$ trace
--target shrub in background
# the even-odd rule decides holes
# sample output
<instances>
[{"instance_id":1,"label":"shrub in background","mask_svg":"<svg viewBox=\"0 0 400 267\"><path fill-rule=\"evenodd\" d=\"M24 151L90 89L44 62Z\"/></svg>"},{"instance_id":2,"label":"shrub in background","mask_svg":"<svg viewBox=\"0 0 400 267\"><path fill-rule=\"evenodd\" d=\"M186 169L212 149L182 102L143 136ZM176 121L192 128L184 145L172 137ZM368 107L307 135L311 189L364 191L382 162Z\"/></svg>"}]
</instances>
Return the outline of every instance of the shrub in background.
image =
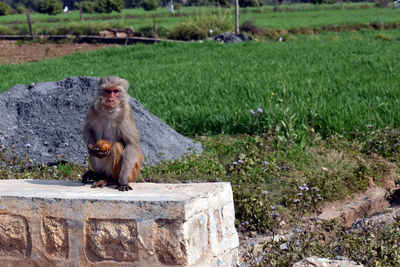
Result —
<instances>
[{"instance_id":1,"label":"shrub in background","mask_svg":"<svg viewBox=\"0 0 400 267\"><path fill-rule=\"evenodd\" d=\"M233 26L231 23L232 19L230 18L228 13L224 14L219 14L211 16L201 15L193 19L188 20L182 23L181 23L172 30L169 37L170 39L185 40L201 40L206 38L226 31L233 30Z\"/></svg>"},{"instance_id":2,"label":"shrub in background","mask_svg":"<svg viewBox=\"0 0 400 267\"><path fill-rule=\"evenodd\" d=\"M141 37L146 37L151 38L155 37L153 30L153 26L141 26L135 33L135 35ZM167 38L169 35L169 31L166 27L162 26L157 26L156 31L157 36Z\"/></svg>"},{"instance_id":3,"label":"shrub in background","mask_svg":"<svg viewBox=\"0 0 400 267\"><path fill-rule=\"evenodd\" d=\"M141 4L142 8L147 11L149 11L156 10L158 6L158 1L156 0L143 0Z\"/></svg>"},{"instance_id":4,"label":"shrub in background","mask_svg":"<svg viewBox=\"0 0 400 267\"><path fill-rule=\"evenodd\" d=\"M260 34L261 34L263 30L255 25L252 21L248 21L248 20L244 22L243 22L241 26L240 25L240 30L241 32L245 32L250 33L255 35Z\"/></svg>"},{"instance_id":5,"label":"shrub in background","mask_svg":"<svg viewBox=\"0 0 400 267\"><path fill-rule=\"evenodd\" d=\"M318 4L322 4L323 2L323 0L310 0L311 3L315 5Z\"/></svg>"},{"instance_id":6,"label":"shrub in background","mask_svg":"<svg viewBox=\"0 0 400 267\"><path fill-rule=\"evenodd\" d=\"M11 10L11 8L8 4L1 2L0 3L0 16L9 15Z\"/></svg>"},{"instance_id":7,"label":"shrub in background","mask_svg":"<svg viewBox=\"0 0 400 267\"><path fill-rule=\"evenodd\" d=\"M141 7L142 0L131 0L131 4L133 8L137 8Z\"/></svg>"},{"instance_id":8,"label":"shrub in background","mask_svg":"<svg viewBox=\"0 0 400 267\"><path fill-rule=\"evenodd\" d=\"M88 1L83 1L81 2L82 12L87 13L95 13L95 8L97 4L96 2ZM75 6L79 11L79 2L75 2Z\"/></svg>"},{"instance_id":9,"label":"shrub in background","mask_svg":"<svg viewBox=\"0 0 400 267\"><path fill-rule=\"evenodd\" d=\"M378 1L375 5L380 8L383 8L388 7L390 0L378 0Z\"/></svg>"},{"instance_id":10,"label":"shrub in background","mask_svg":"<svg viewBox=\"0 0 400 267\"><path fill-rule=\"evenodd\" d=\"M98 0L96 5L95 8L95 12L100 13L110 13L113 11L121 12L124 7L125 4L123 0Z\"/></svg>"},{"instance_id":11,"label":"shrub in background","mask_svg":"<svg viewBox=\"0 0 400 267\"><path fill-rule=\"evenodd\" d=\"M253 0L239 0L239 6L242 7L254 7L256 6L256 2Z\"/></svg>"},{"instance_id":12,"label":"shrub in background","mask_svg":"<svg viewBox=\"0 0 400 267\"><path fill-rule=\"evenodd\" d=\"M55 15L62 12L62 3L57 0L36 0L34 3L33 8L36 12L41 13L52 15Z\"/></svg>"},{"instance_id":13,"label":"shrub in background","mask_svg":"<svg viewBox=\"0 0 400 267\"><path fill-rule=\"evenodd\" d=\"M16 6L15 10L17 14L23 14L25 11L25 6L21 3L20 3Z\"/></svg>"}]
</instances>

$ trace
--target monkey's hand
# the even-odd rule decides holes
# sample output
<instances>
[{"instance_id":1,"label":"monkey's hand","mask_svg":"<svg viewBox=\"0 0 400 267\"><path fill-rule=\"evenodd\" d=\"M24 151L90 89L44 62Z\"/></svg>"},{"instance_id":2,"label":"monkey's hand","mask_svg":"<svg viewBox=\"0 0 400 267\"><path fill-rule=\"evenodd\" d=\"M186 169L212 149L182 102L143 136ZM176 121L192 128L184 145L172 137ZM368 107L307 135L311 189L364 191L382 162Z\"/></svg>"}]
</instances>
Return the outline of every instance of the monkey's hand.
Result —
<instances>
[{"instance_id":1,"label":"monkey's hand","mask_svg":"<svg viewBox=\"0 0 400 267\"><path fill-rule=\"evenodd\" d=\"M121 183L119 182L117 186L118 190L121 191L127 191L132 190L132 187L127 184L123 183Z\"/></svg>"},{"instance_id":2,"label":"monkey's hand","mask_svg":"<svg viewBox=\"0 0 400 267\"><path fill-rule=\"evenodd\" d=\"M111 150L103 151L105 152L99 151L99 149L98 148L91 144L89 144L88 147L88 153L93 156L95 156L99 158L103 158L108 156L111 155Z\"/></svg>"},{"instance_id":3,"label":"monkey's hand","mask_svg":"<svg viewBox=\"0 0 400 267\"><path fill-rule=\"evenodd\" d=\"M103 152L101 151L96 151L96 157L100 158L100 159L108 156L111 155L111 150L108 150Z\"/></svg>"}]
</instances>

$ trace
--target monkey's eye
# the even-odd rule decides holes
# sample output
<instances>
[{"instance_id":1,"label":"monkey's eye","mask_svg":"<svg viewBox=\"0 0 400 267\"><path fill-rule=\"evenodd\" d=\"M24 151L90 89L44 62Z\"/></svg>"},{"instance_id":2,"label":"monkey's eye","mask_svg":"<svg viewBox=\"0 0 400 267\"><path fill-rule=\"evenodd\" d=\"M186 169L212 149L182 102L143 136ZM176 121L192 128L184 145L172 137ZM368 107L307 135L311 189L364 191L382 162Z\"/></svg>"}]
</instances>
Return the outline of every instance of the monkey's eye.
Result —
<instances>
[{"instance_id":1,"label":"monkey's eye","mask_svg":"<svg viewBox=\"0 0 400 267\"><path fill-rule=\"evenodd\" d=\"M104 92L108 95L114 93L115 94L119 94L120 92L120 90L116 89L104 89Z\"/></svg>"}]
</instances>

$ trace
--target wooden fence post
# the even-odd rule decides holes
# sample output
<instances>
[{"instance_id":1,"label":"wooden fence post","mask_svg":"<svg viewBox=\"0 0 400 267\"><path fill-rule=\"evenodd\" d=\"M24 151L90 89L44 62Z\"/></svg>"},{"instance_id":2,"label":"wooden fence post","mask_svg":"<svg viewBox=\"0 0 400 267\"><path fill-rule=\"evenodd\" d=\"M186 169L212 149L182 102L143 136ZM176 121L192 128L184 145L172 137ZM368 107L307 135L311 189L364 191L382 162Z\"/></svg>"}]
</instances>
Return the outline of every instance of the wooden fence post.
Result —
<instances>
[{"instance_id":1,"label":"wooden fence post","mask_svg":"<svg viewBox=\"0 0 400 267\"><path fill-rule=\"evenodd\" d=\"M29 28L29 30L31 37L32 40L34 36L33 32L32 23L30 16L31 15L27 13L26 15L27 17L27 21Z\"/></svg>"},{"instance_id":2,"label":"wooden fence post","mask_svg":"<svg viewBox=\"0 0 400 267\"><path fill-rule=\"evenodd\" d=\"M157 38L156 25L156 15L157 14L153 13L153 33L155 38Z\"/></svg>"},{"instance_id":3,"label":"wooden fence post","mask_svg":"<svg viewBox=\"0 0 400 267\"><path fill-rule=\"evenodd\" d=\"M235 0L235 33L238 34L239 34L239 0Z\"/></svg>"}]
</instances>

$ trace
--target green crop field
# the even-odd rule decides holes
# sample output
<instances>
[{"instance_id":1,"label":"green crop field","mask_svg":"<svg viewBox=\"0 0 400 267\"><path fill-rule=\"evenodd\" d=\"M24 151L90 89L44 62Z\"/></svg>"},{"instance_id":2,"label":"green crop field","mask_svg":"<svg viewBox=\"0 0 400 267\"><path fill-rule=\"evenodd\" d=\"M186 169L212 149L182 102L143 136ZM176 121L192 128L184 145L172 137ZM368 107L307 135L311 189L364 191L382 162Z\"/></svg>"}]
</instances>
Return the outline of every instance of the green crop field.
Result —
<instances>
[{"instance_id":1,"label":"green crop field","mask_svg":"<svg viewBox=\"0 0 400 267\"><path fill-rule=\"evenodd\" d=\"M157 26L171 31L182 23L188 23L200 18L209 20L213 17L226 20L230 24L229 29L233 31L234 21L234 8L204 7L183 7L180 11L173 14L168 13L167 8L159 8L154 12L148 12L138 8L134 9L127 9L120 13L102 14L84 14L84 21L79 21L79 11L72 11L67 14L59 14L54 16L39 14L31 14L35 34L96 34L101 30L111 27L121 28L130 27L137 30L143 27L149 27L153 25L153 13L157 15L156 20ZM241 8L240 23L250 21L259 27L276 30L278 29L315 28L327 26L349 26L354 25L358 26L373 23L377 25L400 24L399 9L387 8L377 8L371 3L353 3L344 5L348 9L342 10L338 9L338 4L332 5L286 4L279 7L285 12L273 12L273 6L263 6L263 13L259 12L257 8ZM28 29L25 15L13 15L0 17L0 34L28 34ZM162 37L168 37L167 33Z\"/></svg>"},{"instance_id":2,"label":"green crop field","mask_svg":"<svg viewBox=\"0 0 400 267\"><path fill-rule=\"evenodd\" d=\"M331 131L349 133L357 129L375 128L389 126L398 128L400 121L400 77L398 71L400 67L400 47L398 41L398 32L393 30L379 33L375 31L366 31L352 34L346 33L323 35L319 38L302 38L281 43L277 42L255 42L222 45L210 42L200 43L163 43L151 46L138 45L121 48L109 48L90 53L80 53L62 58L27 64L0 66L0 82L2 92L16 83L28 84L33 81L45 81L58 80L70 76L86 75L93 76L118 75L128 79L131 84L130 94L140 101L151 111L182 133L191 135L199 134L235 133L252 132L254 122L265 128L278 126L287 127L291 126L300 131L306 127L312 127L324 136ZM260 107L265 111L255 120L249 113L250 108L255 110ZM380 40L379 36L386 36L390 41Z\"/></svg>"}]
</instances>

